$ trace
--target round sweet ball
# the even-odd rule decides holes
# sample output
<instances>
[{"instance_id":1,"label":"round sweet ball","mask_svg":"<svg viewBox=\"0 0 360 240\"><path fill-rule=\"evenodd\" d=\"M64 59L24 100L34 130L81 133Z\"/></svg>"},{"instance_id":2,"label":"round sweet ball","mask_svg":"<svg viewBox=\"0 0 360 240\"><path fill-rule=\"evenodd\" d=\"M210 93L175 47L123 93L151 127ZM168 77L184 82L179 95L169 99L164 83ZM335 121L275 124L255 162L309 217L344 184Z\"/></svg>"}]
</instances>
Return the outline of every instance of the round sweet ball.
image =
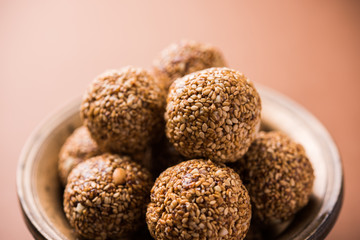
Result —
<instances>
[{"instance_id":1,"label":"round sweet ball","mask_svg":"<svg viewBox=\"0 0 360 240\"><path fill-rule=\"evenodd\" d=\"M70 173L64 194L64 209L67 218L77 234L88 239L97 239L120 238L128 235L141 227L145 222L143 221L146 209L146 205L149 201L150 190L152 186L152 182L150 173L138 164L132 161L127 157L121 157L117 155L107 153L89 159L77 165Z\"/></svg>"},{"instance_id":2,"label":"round sweet ball","mask_svg":"<svg viewBox=\"0 0 360 240\"><path fill-rule=\"evenodd\" d=\"M247 232L250 224L251 214L250 198L238 174L233 170L220 163L220 165L209 160L195 159L179 163L179 164L169 168L159 175L151 191L151 201L148 206L146 216L149 231L154 238L159 240L166 239L243 239Z\"/></svg>"},{"instance_id":3,"label":"round sweet ball","mask_svg":"<svg viewBox=\"0 0 360 240\"><path fill-rule=\"evenodd\" d=\"M103 150L130 155L140 151L144 151L159 134L163 126L163 115L165 104L165 93L151 75L146 70L129 66L121 69L106 72L95 79L91 84L84 95L81 107L81 115L83 122L89 129L92 136Z\"/></svg>"},{"instance_id":4,"label":"round sweet ball","mask_svg":"<svg viewBox=\"0 0 360 240\"><path fill-rule=\"evenodd\" d=\"M284 222L289 219L299 210L307 204L312 191L314 176L312 165L308 158L302 145L295 142L286 135L278 131L260 132L259 137L253 142L248 151L235 165L235 168L240 175L249 192L252 202L254 216L263 222L271 224Z\"/></svg>"},{"instance_id":5,"label":"round sweet ball","mask_svg":"<svg viewBox=\"0 0 360 240\"><path fill-rule=\"evenodd\" d=\"M102 153L97 144L92 138L86 126L81 126L74 131L66 140L61 149L59 153L58 169L60 180L65 187L67 180L67 178L70 172L76 165L85 160L94 156L99 155Z\"/></svg>"},{"instance_id":6,"label":"round sweet ball","mask_svg":"<svg viewBox=\"0 0 360 240\"><path fill-rule=\"evenodd\" d=\"M228 68L211 68L190 74L178 79L172 85L167 100L167 104L165 116L166 124L166 133L169 140L180 153L186 157L191 158L208 158L220 162L233 162L240 158L247 150L259 131L261 110L261 101L259 95L252 82L239 72Z\"/></svg>"},{"instance_id":7,"label":"round sweet ball","mask_svg":"<svg viewBox=\"0 0 360 240\"><path fill-rule=\"evenodd\" d=\"M182 77L190 73L208 68L215 67L224 67L227 65L222 54L218 49L211 45L194 41L184 40L177 43L172 44L162 51L159 57L154 60L153 67L153 71L155 75L164 85L167 90L172 82L178 78Z\"/></svg>"}]
</instances>

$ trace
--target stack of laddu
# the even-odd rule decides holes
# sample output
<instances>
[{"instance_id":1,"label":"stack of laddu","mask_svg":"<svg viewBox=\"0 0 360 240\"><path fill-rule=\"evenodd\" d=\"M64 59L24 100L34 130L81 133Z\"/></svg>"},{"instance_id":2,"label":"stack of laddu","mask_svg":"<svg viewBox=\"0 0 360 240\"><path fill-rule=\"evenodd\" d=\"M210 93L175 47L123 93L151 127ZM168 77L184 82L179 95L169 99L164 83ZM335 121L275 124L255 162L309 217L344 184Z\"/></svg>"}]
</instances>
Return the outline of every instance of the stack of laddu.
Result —
<instances>
[{"instance_id":1,"label":"stack of laddu","mask_svg":"<svg viewBox=\"0 0 360 240\"><path fill-rule=\"evenodd\" d=\"M211 45L190 41L182 41L166 48L154 62L153 68L149 70L130 66L106 72L96 78L89 86L84 95L80 112L83 124L65 142L59 154L59 175L64 185L64 211L69 222L78 236L89 239L147 238L138 234L148 228L151 237L158 239L245 239L250 226L250 221L260 225L277 224L288 220L308 202L312 189L314 178L313 169L303 147L284 134L276 131L266 132L260 131L261 115L261 99L252 82L239 71L228 68L221 52Z\"/></svg>"}]
</instances>

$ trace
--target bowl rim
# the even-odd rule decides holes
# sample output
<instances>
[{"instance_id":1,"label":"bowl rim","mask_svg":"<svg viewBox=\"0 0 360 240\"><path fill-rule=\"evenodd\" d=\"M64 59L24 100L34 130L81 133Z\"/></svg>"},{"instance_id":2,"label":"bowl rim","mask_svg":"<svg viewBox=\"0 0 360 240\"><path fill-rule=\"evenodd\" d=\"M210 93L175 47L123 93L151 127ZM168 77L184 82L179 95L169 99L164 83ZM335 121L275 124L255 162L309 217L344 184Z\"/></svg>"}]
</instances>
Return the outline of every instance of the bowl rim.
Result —
<instances>
[{"instance_id":1,"label":"bowl rim","mask_svg":"<svg viewBox=\"0 0 360 240\"><path fill-rule=\"evenodd\" d=\"M290 98L268 87L262 85L256 84L260 93L266 93L268 98L291 111L295 109L303 119L311 123L313 129L317 131L317 135L321 137L328 147L334 160L335 179L333 182L337 184L333 188L334 191L326 191L325 197L331 200L327 205L322 205L319 212L323 213L316 223L316 225L310 224L303 229L305 230L298 235L293 239L304 239L308 240L323 239L327 236L333 227L339 215L343 203L344 193L344 178L343 165L339 151L330 133L320 121L312 114L301 105ZM309 236L305 234L309 232ZM330 189L330 186L326 187Z\"/></svg>"},{"instance_id":2,"label":"bowl rim","mask_svg":"<svg viewBox=\"0 0 360 240\"><path fill-rule=\"evenodd\" d=\"M18 200L21 208L24 220L32 235L37 239L51 239L55 236L59 236L60 233L50 227L49 223L40 225L38 221L40 219L46 220L39 210L35 208L35 201L31 189L33 184L29 181L25 181L30 173L26 167L29 163L28 159L35 155L42 142L60 123L74 115L79 111L79 105L81 98L77 97L64 105L53 110L52 113L42 120L32 132L28 138L20 154L16 174L16 183ZM316 223L316 225L310 224L304 227L304 231L297 235L294 239L322 239L326 237L335 223L342 207L344 192L344 179L342 162L336 145L330 134L318 119L302 106L284 95L274 90L257 83L255 83L257 89L260 94L260 96L264 94L270 99L293 113L295 111L306 120L310 122L313 127L325 142L334 157L334 162L335 178L334 183L336 183L331 192L327 191L327 196L331 201L325 206L322 204L320 211L323 213Z\"/></svg>"},{"instance_id":3,"label":"bowl rim","mask_svg":"<svg viewBox=\"0 0 360 240\"><path fill-rule=\"evenodd\" d=\"M48 224L44 225L40 225L36 219L41 219L45 220L39 210L32 207L31 203L35 203L34 196L30 190L32 183L23 180L28 179L23 175L27 176L31 175L30 171L26 171L26 165L29 164L27 160L34 156L43 141L61 122L75 114L79 109L79 103L82 98L78 97L69 101L62 106L56 108L36 126L28 138L20 154L16 174L17 197L21 208L24 220L30 232L35 239L53 239L48 233L59 235L59 232L55 232ZM32 198L27 197L32 195Z\"/></svg>"}]
</instances>

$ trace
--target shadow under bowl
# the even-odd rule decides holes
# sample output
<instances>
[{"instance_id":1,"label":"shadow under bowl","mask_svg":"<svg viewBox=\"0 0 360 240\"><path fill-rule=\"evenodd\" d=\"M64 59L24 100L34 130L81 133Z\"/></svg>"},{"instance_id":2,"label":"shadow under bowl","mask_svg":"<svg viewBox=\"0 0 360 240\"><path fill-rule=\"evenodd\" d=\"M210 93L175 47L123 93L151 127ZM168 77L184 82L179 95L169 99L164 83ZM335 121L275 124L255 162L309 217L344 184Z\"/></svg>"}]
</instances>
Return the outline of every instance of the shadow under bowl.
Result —
<instances>
[{"instance_id":1,"label":"shadow under bowl","mask_svg":"<svg viewBox=\"0 0 360 240\"><path fill-rule=\"evenodd\" d=\"M313 192L308 205L295 215L292 221L282 226L271 228L266 238L283 240L290 239L323 239L333 227L341 208L343 196L343 174L342 165L338 151L330 135L318 120L303 108L291 100L272 90L262 86L257 86L262 100L262 127L266 130L280 130L286 133L293 139L303 145L314 168L315 178ZM17 171L17 190L20 203L26 224L33 235L37 239L52 239L56 240L69 239L78 239L67 221L62 206L62 199L63 189L59 180L57 170L58 153L65 140L81 124L79 113L80 100L76 100L47 119L35 130L27 142L21 154Z\"/></svg>"}]
</instances>

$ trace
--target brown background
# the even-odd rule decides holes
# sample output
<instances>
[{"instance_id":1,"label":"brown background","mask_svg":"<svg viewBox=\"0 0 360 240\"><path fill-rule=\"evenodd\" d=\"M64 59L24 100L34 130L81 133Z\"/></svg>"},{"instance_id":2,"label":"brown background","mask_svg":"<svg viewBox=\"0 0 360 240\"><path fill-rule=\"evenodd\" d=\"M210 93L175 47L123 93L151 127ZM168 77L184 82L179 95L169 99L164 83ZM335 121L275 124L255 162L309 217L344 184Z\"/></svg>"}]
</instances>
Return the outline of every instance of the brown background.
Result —
<instances>
[{"instance_id":1,"label":"brown background","mask_svg":"<svg viewBox=\"0 0 360 240\"><path fill-rule=\"evenodd\" d=\"M345 201L338 221L327 239L360 239L360 200L359 188L360 152L359 142L360 100L360 5L355 1L290 1L251 1L245 2L229 1L171 1L96 1L0 1L0 172L0 239L32 239L22 220L16 196L15 179L16 167L20 151L30 133L47 115L80 95L94 77L105 70L130 64L138 66L149 67L154 56L167 45L182 38L193 39L211 43L222 49L230 66L243 72L253 80L283 93L303 105L327 127L337 143L342 156L345 172Z\"/></svg>"}]
</instances>

